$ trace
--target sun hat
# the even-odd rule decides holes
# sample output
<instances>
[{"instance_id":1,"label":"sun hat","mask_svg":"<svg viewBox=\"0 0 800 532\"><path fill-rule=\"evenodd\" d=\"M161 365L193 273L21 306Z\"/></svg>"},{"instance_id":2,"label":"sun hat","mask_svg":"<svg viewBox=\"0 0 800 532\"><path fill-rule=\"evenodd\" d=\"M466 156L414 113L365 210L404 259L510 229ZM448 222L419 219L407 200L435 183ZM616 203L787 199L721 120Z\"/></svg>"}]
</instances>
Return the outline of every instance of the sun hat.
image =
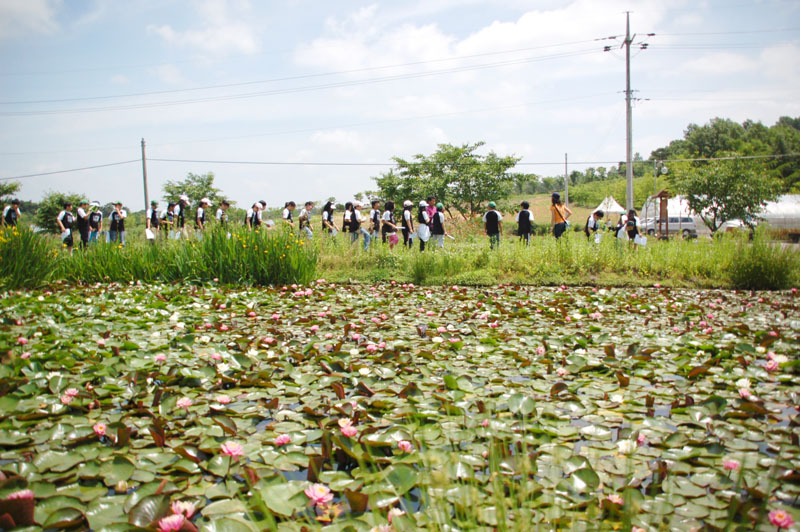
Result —
<instances>
[{"instance_id":1,"label":"sun hat","mask_svg":"<svg viewBox=\"0 0 800 532\"><path fill-rule=\"evenodd\" d=\"M423 200L419 202L419 207L427 207L428 205L426 201Z\"/></svg>"},{"instance_id":2,"label":"sun hat","mask_svg":"<svg viewBox=\"0 0 800 532\"><path fill-rule=\"evenodd\" d=\"M189 201L189 197L185 194L182 194L179 199L183 201Z\"/></svg>"},{"instance_id":3,"label":"sun hat","mask_svg":"<svg viewBox=\"0 0 800 532\"><path fill-rule=\"evenodd\" d=\"M206 197L205 197L200 200L201 205L203 203L204 203L208 205L212 205L211 204L210 200Z\"/></svg>"},{"instance_id":4,"label":"sun hat","mask_svg":"<svg viewBox=\"0 0 800 532\"><path fill-rule=\"evenodd\" d=\"M363 205L361 201L356 201L353 203L353 207L356 208L361 208Z\"/></svg>"},{"instance_id":5,"label":"sun hat","mask_svg":"<svg viewBox=\"0 0 800 532\"><path fill-rule=\"evenodd\" d=\"M403 204L404 207L408 207L413 206L413 205L412 201L408 200L405 200Z\"/></svg>"}]
</instances>

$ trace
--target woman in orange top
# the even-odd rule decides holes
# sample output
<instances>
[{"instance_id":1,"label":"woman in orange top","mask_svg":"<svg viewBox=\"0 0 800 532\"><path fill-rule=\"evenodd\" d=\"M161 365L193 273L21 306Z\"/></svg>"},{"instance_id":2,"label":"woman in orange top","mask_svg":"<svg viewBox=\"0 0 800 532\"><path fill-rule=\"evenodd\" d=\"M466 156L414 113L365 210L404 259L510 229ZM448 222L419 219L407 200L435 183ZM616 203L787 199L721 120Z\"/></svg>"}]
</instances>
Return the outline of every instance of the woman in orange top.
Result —
<instances>
[{"instance_id":1,"label":"woman in orange top","mask_svg":"<svg viewBox=\"0 0 800 532\"><path fill-rule=\"evenodd\" d=\"M563 205L560 199L560 194L556 193L553 193L551 199L552 199L551 212L551 221L553 224L553 233L556 238L560 238L567 228L567 219L571 216L572 212L569 208Z\"/></svg>"}]
</instances>

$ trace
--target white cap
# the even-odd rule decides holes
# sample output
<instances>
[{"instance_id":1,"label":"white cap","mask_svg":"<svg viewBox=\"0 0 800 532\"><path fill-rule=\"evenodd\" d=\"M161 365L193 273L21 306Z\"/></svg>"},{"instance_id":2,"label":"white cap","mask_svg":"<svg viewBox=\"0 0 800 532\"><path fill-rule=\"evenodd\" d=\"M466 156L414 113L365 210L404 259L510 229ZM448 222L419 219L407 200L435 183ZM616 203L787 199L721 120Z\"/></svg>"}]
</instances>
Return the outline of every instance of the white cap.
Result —
<instances>
[{"instance_id":1,"label":"white cap","mask_svg":"<svg viewBox=\"0 0 800 532\"><path fill-rule=\"evenodd\" d=\"M204 203L208 205L212 205L211 204L210 200L206 197L205 197L200 200L201 205L203 203Z\"/></svg>"},{"instance_id":2,"label":"white cap","mask_svg":"<svg viewBox=\"0 0 800 532\"><path fill-rule=\"evenodd\" d=\"M419 207L427 207L428 205L426 201L422 200L419 204Z\"/></svg>"},{"instance_id":3,"label":"white cap","mask_svg":"<svg viewBox=\"0 0 800 532\"><path fill-rule=\"evenodd\" d=\"M353 206L359 208L363 206L362 202L360 201L355 201L353 204Z\"/></svg>"},{"instance_id":4,"label":"white cap","mask_svg":"<svg viewBox=\"0 0 800 532\"><path fill-rule=\"evenodd\" d=\"M413 205L412 201L408 200L405 200L403 204L404 207L408 207L413 206Z\"/></svg>"},{"instance_id":5,"label":"white cap","mask_svg":"<svg viewBox=\"0 0 800 532\"><path fill-rule=\"evenodd\" d=\"M179 199L185 201L189 201L189 197L187 195L183 194L184 195L181 195Z\"/></svg>"}]
</instances>

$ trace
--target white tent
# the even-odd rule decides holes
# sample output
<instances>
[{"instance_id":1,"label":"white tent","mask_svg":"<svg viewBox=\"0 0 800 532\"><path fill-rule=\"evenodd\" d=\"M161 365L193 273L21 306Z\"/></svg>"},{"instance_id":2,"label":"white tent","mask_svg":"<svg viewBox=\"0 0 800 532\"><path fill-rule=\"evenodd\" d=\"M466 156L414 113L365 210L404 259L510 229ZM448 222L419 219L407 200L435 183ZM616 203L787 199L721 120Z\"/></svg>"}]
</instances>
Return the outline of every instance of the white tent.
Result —
<instances>
[{"instance_id":1,"label":"white tent","mask_svg":"<svg viewBox=\"0 0 800 532\"><path fill-rule=\"evenodd\" d=\"M605 214L624 214L625 212L624 208L616 202L616 200L611 196L607 196L601 203L597 208L591 212L596 212L600 210L604 211Z\"/></svg>"}]
</instances>

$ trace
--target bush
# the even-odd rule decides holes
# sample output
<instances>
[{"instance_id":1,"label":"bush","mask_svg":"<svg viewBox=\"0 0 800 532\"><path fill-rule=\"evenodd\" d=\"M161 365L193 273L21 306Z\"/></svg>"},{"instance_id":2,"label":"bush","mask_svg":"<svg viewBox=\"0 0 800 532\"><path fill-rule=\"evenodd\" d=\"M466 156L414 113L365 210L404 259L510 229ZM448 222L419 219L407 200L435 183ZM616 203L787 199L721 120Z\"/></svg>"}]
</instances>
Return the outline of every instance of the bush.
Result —
<instances>
[{"instance_id":1,"label":"bush","mask_svg":"<svg viewBox=\"0 0 800 532\"><path fill-rule=\"evenodd\" d=\"M737 248L735 259L731 261L728 271L733 288L755 290L776 290L789 288L794 274L796 253L790 249L783 249L780 244L771 244L765 229L758 229L755 234L752 243L740 242Z\"/></svg>"}]
</instances>

